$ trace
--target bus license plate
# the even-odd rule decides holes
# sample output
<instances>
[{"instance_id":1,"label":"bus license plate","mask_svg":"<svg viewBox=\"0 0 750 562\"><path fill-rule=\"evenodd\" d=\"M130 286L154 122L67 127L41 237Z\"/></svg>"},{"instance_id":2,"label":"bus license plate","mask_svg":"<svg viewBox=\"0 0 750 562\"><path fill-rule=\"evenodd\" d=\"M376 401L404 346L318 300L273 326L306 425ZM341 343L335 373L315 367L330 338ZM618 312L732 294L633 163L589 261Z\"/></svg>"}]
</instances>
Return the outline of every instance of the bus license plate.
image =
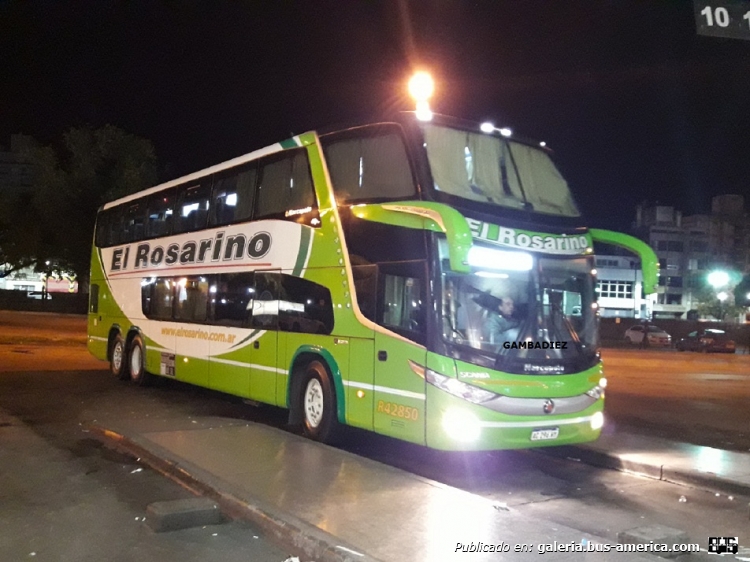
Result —
<instances>
[{"instance_id":1,"label":"bus license plate","mask_svg":"<svg viewBox=\"0 0 750 562\"><path fill-rule=\"evenodd\" d=\"M531 441L551 440L557 438L559 434L559 428L552 428L550 429L541 429L532 431L531 436Z\"/></svg>"}]
</instances>

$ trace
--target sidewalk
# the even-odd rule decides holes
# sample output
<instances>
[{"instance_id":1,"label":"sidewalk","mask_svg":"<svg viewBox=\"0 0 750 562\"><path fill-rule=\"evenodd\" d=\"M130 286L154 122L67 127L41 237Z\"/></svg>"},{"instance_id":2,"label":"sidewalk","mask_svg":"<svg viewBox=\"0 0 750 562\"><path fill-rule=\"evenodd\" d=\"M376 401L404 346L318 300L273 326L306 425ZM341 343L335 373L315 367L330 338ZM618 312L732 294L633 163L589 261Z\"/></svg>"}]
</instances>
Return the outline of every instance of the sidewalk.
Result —
<instances>
[{"instance_id":1,"label":"sidewalk","mask_svg":"<svg viewBox=\"0 0 750 562\"><path fill-rule=\"evenodd\" d=\"M640 435L619 432L615 434L604 435L596 442L580 446L537 449L542 453L587 463L596 466L631 472L654 478L679 484L736 494L750 495L750 453L742 453L672 441Z\"/></svg>"},{"instance_id":2,"label":"sidewalk","mask_svg":"<svg viewBox=\"0 0 750 562\"><path fill-rule=\"evenodd\" d=\"M583 535L580 531L523 515L502 504L336 449L323 446L294 435L261 425L250 424L137 433L121 427L99 427L98 431L121 448L136 454L153 467L219 502L230 514L248 519L263 527L264 531L301 549L311 560L345 562L357 561L412 562L443 560L526 560L539 555L539 544L613 544L609 539ZM581 560L654 561L652 554L556 552L553 560ZM457 544L480 543L507 544L511 552L466 554L456 550ZM513 553L515 545L531 545L532 553ZM611 451L607 455L616 456L616 444L610 443Z\"/></svg>"}]
</instances>

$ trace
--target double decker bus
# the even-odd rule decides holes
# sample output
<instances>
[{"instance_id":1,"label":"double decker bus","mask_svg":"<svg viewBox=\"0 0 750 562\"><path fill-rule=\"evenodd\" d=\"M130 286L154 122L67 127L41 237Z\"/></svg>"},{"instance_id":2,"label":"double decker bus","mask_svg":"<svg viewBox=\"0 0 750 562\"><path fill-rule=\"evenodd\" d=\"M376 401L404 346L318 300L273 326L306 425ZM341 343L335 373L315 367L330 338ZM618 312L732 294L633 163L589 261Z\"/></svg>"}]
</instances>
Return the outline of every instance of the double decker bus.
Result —
<instances>
[{"instance_id":1,"label":"double decker bus","mask_svg":"<svg viewBox=\"0 0 750 562\"><path fill-rule=\"evenodd\" d=\"M90 353L108 362L113 375L140 385L159 375L289 409L290 422L314 439L330 443L344 424L443 450L485 450L570 444L596 440L603 424L604 376L599 350L594 241L627 247L642 258L646 293L656 288L657 259L646 244L625 234L586 228L572 194L545 147L517 138L508 131L446 117L408 112L389 119L330 132L310 132L107 204L99 211L92 254L88 333Z\"/></svg>"}]
</instances>

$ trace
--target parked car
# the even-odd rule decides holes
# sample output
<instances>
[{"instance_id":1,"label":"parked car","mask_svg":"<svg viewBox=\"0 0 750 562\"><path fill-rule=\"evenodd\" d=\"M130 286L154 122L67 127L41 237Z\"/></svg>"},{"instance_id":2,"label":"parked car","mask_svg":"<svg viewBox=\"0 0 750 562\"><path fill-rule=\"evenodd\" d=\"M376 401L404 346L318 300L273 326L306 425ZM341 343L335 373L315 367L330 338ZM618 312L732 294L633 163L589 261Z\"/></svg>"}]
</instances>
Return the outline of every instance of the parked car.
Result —
<instances>
[{"instance_id":1,"label":"parked car","mask_svg":"<svg viewBox=\"0 0 750 562\"><path fill-rule=\"evenodd\" d=\"M628 328L625 332L625 338L630 344L640 345L644 343L644 337L648 338L646 341L649 346L671 347L672 338L667 332L655 325L638 324Z\"/></svg>"},{"instance_id":2,"label":"parked car","mask_svg":"<svg viewBox=\"0 0 750 562\"><path fill-rule=\"evenodd\" d=\"M736 345L734 341L729 338L725 331L712 328L707 328L691 332L686 337L682 338L675 344L678 351L693 351L706 352L735 353L736 349Z\"/></svg>"}]
</instances>

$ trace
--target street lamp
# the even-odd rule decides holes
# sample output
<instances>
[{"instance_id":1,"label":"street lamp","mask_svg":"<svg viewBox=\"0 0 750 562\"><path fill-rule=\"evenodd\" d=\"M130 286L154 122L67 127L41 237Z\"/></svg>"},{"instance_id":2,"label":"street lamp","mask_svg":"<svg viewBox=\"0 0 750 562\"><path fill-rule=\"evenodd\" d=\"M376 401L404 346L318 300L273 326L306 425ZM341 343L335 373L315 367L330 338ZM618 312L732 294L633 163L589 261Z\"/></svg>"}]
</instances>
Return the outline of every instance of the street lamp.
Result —
<instances>
[{"instance_id":1,"label":"street lamp","mask_svg":"<svg viewBox=\"0 0 750 562\"><path fill-rule=\"evenodd\" d=\"M707 278L708 282L714 289L718 289L727 285L728 285L730 280L729 275L726 271L718 270L710 272Z\"/></svg>"}]
</instances>

